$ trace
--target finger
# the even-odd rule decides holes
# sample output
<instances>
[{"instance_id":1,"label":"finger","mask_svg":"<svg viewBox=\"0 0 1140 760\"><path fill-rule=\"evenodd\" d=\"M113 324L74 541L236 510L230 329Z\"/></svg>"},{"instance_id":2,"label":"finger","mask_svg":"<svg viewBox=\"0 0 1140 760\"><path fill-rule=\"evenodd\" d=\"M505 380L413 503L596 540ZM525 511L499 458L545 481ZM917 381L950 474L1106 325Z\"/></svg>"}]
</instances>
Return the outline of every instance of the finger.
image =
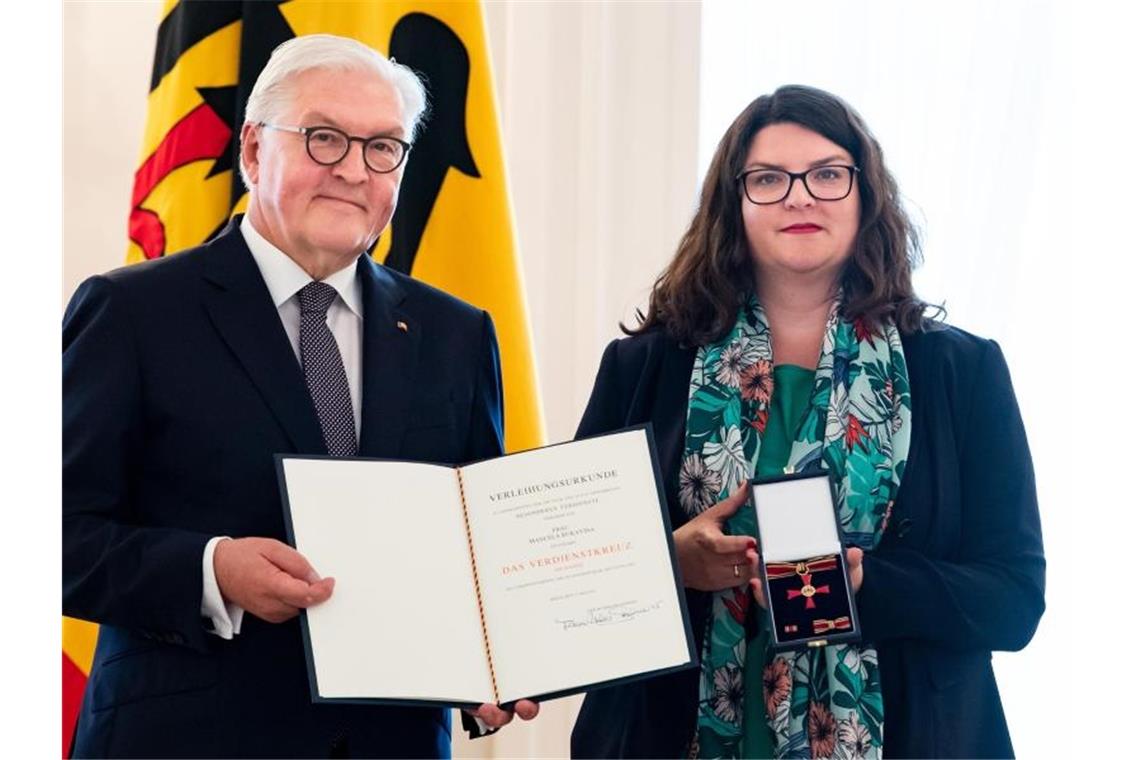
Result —
<instances>
[{"instance_id":1,"label":"finger","mask_svg":"<svg viewBox=\"0 0 1140 760\"><path fill-rule=\"evenodd\" d=\"M717 576L720 582L720 588L724 589L731 588L738 588L748 582L750 578L750 570L746 558L741 558L742 562L727 564L720 567Z\"/></svg>"},{"instance_id":2,"label":"finger","mask_svg":"<svg viewBox=\"0 0 1140 760\"><path fill-rule=\"evenodd\" d=\"M749 570L748 578L760 578L760 562L759 553L754 550L750 550L747 554L747 562Z\"/></svg>"},{"instance_id":3,"label":"finger","mask_svg":"<svg viewBox=\"0 0 1140 760\"><path fill-rule=\"evenodd\" d=\"M320 580L321 576L317 573L304 556L292 548L282 543L275 541L266 545L262 552L266 559L283 571L294 577L311 583Z\"/></svg>"},{"instance_id":4,"label":"finger","mask_svg":"<svg viewBox=\"0 0 1140 760\"><path fill-rule=\"evenodd\" d=\"M312 600L308 606L314 606L328 600L331 596L333 592L335 584L335 578L328 577L310 585L310 593Z\"/></svg>"},{"instance_id":5,"label":"finger","mask_svg":"<svg viewBox=\"0 0 1140 760\"><path fill-rule=\"evenodd\" d=\"M271 580L269 586L269 594L278 601L299 608L305 608L317 602L315 585L293 577L286 573L280 571ZM321 601L328 598L327 594Z\"/></svg>"},{"instance_id":6,"label":"finger","mask_svg":"<svg viewBox=\"0 0 1140 760\"><path fill-rule=\"evenodd\" d=\"M754 598L760 607L767 609L767 603L762 582L757 578L753 578L748 582Z\"/></svg>"},{"instance_id":7,"label":"finger","mask_svg":"<svg viewBox=\"0 0 1140 760\"><path fill-rule=\"evenodd\" d=\"M718 522L722 522L733 515L747 500L750 490L750 482L746 480L741 483L739 487L724 500L715 504L703 513Z\"/></svg>"},{"instance_id":8,"label":"finger","mask_svg":"<svg viewBox=\"0 0 1140 760\"><path fill-rule=\"evenodd\" d=\"M488 727L497 728L504 726L512 720L513 714L503 710L493 704L485 703L476 710L475 715L481 719Z\"/></svg>"},{"instance_id":9,"label":"finger","mask_svg":"<svg viewBox=\"0 0 1140 760\"><path fill-rule=\"evenodd\" d=\"M742 557L748 550L756 548L756 539L750 536L722 535L713 535L708 537L707 548L717 554L724 555L738 555Z\"/></svg>"},{"instance_id":10,"label":"finger","mask_svg":"<svg viewBox=\"0 0 1140 760\"><path fill-rule=\"evenodd\" d=\"M731 568L731 566L736 565L740 566L742 570L750 564L749 556L750 552L746 551L741 553L733 554L721 555L717 557L717 562Z\"/></svg>"},{"instance_id":11,"label":"finger","mask_svg":"<svg viewBox=\"0 0 1140 760\"><path fill-rule=\"evenodd\" d=\"M280 623L291 619L299 614L299 609L272 599L268 599L258 606L256 610L249 610L256 616L271 623Z\"/></svg>"},{"instance_id":12,"label":"finger","mask_svg":"<svg viewBox=\"0 0 1140 760\"><path fill-rule=\"evenodd\" d=\"M515 705L515 713L523 720L531 720L537 716L540 709L538 704L529 700L519 700Z\"/></svg>"},{"instance_id":13,"label":"finger","mask_svg":"<svg viewBox=\"0 0 1140 760\"><path fill-rule=\"evenodd\" d=\"M864 553L862 549L855 547L846 549L846 557L849 569L853 570L857 568L861 565L863 559Z\"/></svg>"}]
</instances>

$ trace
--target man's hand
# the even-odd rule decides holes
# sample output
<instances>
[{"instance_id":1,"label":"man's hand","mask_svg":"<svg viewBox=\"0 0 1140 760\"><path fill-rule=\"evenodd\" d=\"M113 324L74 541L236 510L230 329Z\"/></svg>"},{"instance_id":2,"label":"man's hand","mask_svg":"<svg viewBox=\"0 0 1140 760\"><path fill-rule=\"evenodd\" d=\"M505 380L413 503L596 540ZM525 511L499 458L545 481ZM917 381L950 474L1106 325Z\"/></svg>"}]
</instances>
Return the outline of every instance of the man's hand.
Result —
<instances>
[{"instance_id":1,"label":"man's hand","mask_svg":"<svg viewBox=\"0 0 1140 760\"><path fill-rule=\"evenodd\" d=\"M222 595L226 601L237 605L247 612L271 623L280 623L297 615L300 610L323 602L331 596L335 582L333 578L321 578L302 555L292 548L276 540L265 538L222 539L216 546L213 560L216 579Z\"/></svg>"},{"instance_id":2,"label":"man's hand","mask_svg":"<svg viewBox=\"0 0 1140 760\"><path fill-rule=\"evenodd\" d=\"M748 500L749 484L746 480L731 496L712 506L673 532L674 541L684 586L704 591L715 591L742 585L757 574L759 559L755 539L749 536L730 536L723 533L723 524Z\"/></svg>"},{"instance_id":3,"label":"man's hand","mask_svg":"<svg viewBox=\"0 0 1140 760\"><path fill-rule=\"evenodd\" d=\"M859 548L854 547L846 549L846 556L852 588L852 594L857 593L861 587L863 576L862 560L864 552ZM754 597L760 606L766 609L767 605L763 584L759 578L758 567L756 577L752 578L749 582Z\"/></svg>"},{"instance_id":4,"label":"man's hand","mask_svg":"<svg viewBox=\"0 0 1140 760\"><path fill-rule=\"evenodd\" d=\"M529 721L536 717L539 712L539 705L529 700L518 700L514 705L514 710L505 710L493 704L485 703L476 710L465 710L468 714L477 717L489 728L499 728L511 722L516 712L521 719Z\"/></svg>"}]
</instances>

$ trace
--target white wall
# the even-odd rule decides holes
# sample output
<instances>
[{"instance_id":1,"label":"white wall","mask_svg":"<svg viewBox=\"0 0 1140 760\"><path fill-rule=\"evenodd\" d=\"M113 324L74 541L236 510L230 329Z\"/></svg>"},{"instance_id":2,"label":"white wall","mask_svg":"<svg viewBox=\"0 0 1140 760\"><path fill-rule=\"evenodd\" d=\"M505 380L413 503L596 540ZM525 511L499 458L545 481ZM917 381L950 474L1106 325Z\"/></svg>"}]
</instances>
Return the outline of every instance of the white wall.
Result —
<instances>
[{"instance_id":1,"label":"white wall","mask_svg":"<svg viewBox=\"0 0 1140 760\"><path fill-rule=\"evenodd\" d=\"M64 138L64 275L62 296L65 302L85 277L125 264L128 218L134 170L139 162L156 33L162 5L158 0L123 2L69 2L64 4L64 66L63 89Z\"/></svg>"}]
</instances>

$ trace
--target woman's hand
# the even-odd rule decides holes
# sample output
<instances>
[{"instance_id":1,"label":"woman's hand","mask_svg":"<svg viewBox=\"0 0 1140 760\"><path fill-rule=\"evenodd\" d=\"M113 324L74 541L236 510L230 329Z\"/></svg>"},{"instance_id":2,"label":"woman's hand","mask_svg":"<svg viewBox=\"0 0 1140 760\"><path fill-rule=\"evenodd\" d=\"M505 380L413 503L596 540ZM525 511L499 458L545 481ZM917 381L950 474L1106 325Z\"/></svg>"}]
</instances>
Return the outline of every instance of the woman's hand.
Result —
<instances>
[{"instance_id":1,"label":"woman's hand","mask_svg":"<svg viewBox=\"0 0 1140 760\"><path fill-rule=\"evenodd\" d=\"M683 581L686 587L704 591L715 591L742 585L758 575L759 558L754 537L725 535L723 531L723 523L735 513L748 498L750 484L746 481L727 499L715 504L673 532L674 541Z\"/></svg>"},{"instance_id":2,"label":"woman's hand","mask_svg":"<svg viewBox=\"0 0 1140 760\"><path fill-rule=\"evenodd\" d=\"M852 594L857 593L861 587L863 576L862 560L864 554L862 549L852 547L846 550L846 556L852 590ZM764 586L759 577L759 568L749 582L754 597L759 605L766 609L767 603L764 591Z\"/></svg>"}]
</instances>

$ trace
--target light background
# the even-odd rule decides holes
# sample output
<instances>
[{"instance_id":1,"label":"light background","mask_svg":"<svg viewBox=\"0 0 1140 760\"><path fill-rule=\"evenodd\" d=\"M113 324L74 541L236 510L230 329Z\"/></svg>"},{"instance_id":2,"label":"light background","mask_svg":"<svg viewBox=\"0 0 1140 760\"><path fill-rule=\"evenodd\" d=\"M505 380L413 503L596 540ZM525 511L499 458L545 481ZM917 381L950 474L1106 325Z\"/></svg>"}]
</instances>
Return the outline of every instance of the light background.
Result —
<instances>
[{"instance_id":1,"label":"light background","mask_svg":"<svg viewBox=\"0 0 1140 760\"><path fill-rule=\"evenodd\" d=\"M1137 502L1131 476L1131 383L1137 368L1131 343L1137 255L1135 179L1140 173L1136 142L1134 13L1110 3L957 0L953 3L489 3L487 20L549 437L554 441L571 435L589 392L601 349L646 294L692 210L698 179L724 126L753 96L792 81L828 88L855 104L875 132L925 234L927 262L916 280L921 296L947 304L951 322L1000 341L1009 362L1034 453L1049 567L1048 609L1035 639L1023 653L994 655L1015 747L1025 757L1124 750L1131 744L1123 717L1137 670L1129 653L1132 581L1123 561L1133 555ZM45 539L6 553L4 567L14 582L13 620L47 621L22 642L44 659L18 657L25 709L36 717L1 733L41 754L54 754L58 727L58 459L58 321L62 303L82 278L122 262L131 174L137 160L157 15L155 3L75 2L20 12L29 34L10 33L4 56L9 173L2 195L13 262L35 262L30 298L22 276L9 281L8 367L40 366L43 374L4 371L5 422L20 434L3 437L4 474L11 474L13 528ZM491 744L456 747L461 754L564 755L575 702L564 699L527 727L513 725ZM28 562L38 547L47 553L43 578L28 585ZM63 176L63 278L58 267L59 176ZM63 84L63 131L52 121ZM49 149L63 142L64 164Z\"/></svg>"}]
</instances>

